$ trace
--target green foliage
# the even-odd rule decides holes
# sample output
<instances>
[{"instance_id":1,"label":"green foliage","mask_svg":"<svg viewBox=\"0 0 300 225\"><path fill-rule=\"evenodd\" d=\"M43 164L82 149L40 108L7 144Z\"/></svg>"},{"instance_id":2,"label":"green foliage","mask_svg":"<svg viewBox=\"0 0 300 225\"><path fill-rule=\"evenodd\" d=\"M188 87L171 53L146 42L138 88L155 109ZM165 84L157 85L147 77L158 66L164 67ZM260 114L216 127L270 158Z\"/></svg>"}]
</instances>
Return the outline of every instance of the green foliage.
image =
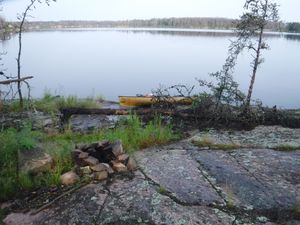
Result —
<instances>
[{"instance_id":1,"label":"green foliage","mask_svg":"<svg viewBox=\"0 0 300 225\"><path fill-rule=\"evenodd\" d=\"M60 175L72 169L73 165L71 153L76 143L89 143L101 140L108 140L113 141L118 139L122 140L125 151L131 153L139 149L155 145L167 143L178 138L173 133L171 127L163 125L159 116L156 116L154 120L145 125L141 121L137 116L131 115L126 119L121 121L119 125L113 130L101 130L88 134L77 133L67 130L61 134L47 135L37 131L32 131L30 126L25 126L22 130L18 131L14 129L3 130L0 134L0 178L0 200L6 199L12 196L19 190L29 190L36 187L40 187L51 186L60 184ZM32 176L28 174L18 173L18 151L29 151L37 146L37 144L49 154L51 155L55 163L53 168L49 171L36 176Z\"/></svg>"},{"instance_id":2,"label":"green foliage","mask_svg":"<svg viewBox=\"0 0 300 225\"><path fill-rule=\"evenodd\" d=\"M50 137L54 142L59 141L66 140L70 141L74 143L89 143L105 139L106 140L114 141L118 139L121 139L125 150L130 153L138 149L145 148L150 146L164 144L176 139L177 137L173 132L171 127L163 125L159 116L156 116L153 121L150 121L147 125L143 125L140 119L136 115L131 115L126 119L122 120L119 125L115 129L103 130L95 131L91 133L83 135L79 133L75 133L69 130L62 134Z\"/></svg>"},{"instance_id":3,"label":"green foliage","mask_svg":"<svg viewBox=\"0 0 300 225\"><path fill-rule=\"evenodd\" d=\"M20 151L29 150L33 148L36 144L37 132L33 132L29 127L25 126L23 130L19 131L12 129L5 130L0 133L0 156L1 154L0 161L0 199L4 199L8 197L12 194L16 192L19 188L31 186L29 179L26 175L18 173L18 152Z\"/></svg>"}]
</instances>

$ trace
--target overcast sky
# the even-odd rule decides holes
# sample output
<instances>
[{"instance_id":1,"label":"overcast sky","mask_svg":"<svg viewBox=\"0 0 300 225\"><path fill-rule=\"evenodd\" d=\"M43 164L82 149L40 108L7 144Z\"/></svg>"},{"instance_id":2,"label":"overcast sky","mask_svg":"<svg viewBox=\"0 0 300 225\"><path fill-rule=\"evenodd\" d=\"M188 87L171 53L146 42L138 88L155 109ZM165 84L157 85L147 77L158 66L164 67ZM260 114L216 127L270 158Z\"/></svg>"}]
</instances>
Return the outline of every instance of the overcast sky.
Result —
<instances>
[{"instance_id":1,"label":"overcast sky","mask_svg":"<svg viewBox=\"0 0 300 225\"><path fill-rule=\"evenodd\" d=\"M31 13L35 18L30 20L115 20L138 19L163 18L168 17L220 17L237 18L241 15L243 5L246 0L57 0L57 3L52 3L50 7L40 5ZM293 21L300 22L300 0L280 0L276 1L280 4L280 14L281 20L290 22ZM4 0L2 4L3 11L1 14L8 20L16 20L17 14L23 11L26 5L31 0Z\"/></svg>"}]
</instances>

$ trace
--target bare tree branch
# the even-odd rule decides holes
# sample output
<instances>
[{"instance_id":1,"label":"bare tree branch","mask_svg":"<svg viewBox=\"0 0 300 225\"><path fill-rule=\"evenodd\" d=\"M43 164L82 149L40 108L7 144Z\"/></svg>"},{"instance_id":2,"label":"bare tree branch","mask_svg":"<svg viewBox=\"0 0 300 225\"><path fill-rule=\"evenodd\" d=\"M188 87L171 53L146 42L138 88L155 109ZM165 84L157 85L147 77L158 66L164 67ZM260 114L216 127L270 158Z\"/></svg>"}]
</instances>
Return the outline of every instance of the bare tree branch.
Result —
<instances>
[{"instance_id":1,"label":"bare tree branch","mask_svg":"<svg viewBox=\"0 0 300 225\"><path fill-rule=\"evenodd\" d=\"M19 79L11 79L3 81L0 81L0 84L4 85L8 85L12 83L17 83L26 82L26 80L31 79L34 77L32 76L26 76L28 77L23 77Z\"/></svg>"}]
</instances>

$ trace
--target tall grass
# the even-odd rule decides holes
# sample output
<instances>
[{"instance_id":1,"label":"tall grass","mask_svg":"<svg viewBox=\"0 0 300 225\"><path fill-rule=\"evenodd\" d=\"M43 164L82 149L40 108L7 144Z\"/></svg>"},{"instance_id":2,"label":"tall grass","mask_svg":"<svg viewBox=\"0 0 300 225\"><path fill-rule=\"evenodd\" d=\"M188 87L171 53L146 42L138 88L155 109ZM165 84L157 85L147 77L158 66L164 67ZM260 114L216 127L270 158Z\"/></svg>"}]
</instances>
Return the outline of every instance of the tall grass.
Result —
<instances>
[{"instance_id":1,"label":"tall grass","mask_svg":"<svg viewBox=\"0 0 300 225\"><path fill-rule=\"evenodd\" d=\"M121 139L123 143L125 150L130 153L138 149L146 148L154 145L158 145L165 144L177 138L177 137L173 132L170 126L162 125L161 117L156 116L153 121L149 122L147 125L143 125L139 118L135 115L131 115L128 120L123 122L120 127L119 127L113 131L106 132L103 138L110 140Z\"/></svg>"},{"instance_id":2,"label":"tall grass","mask_svg":"<svg viewBox=\"0 0 300 225\"><path fill-rule=\"evenodd\" d=\"M25 127L22 131L18 131L14 129L10 129L0 132L0 167L0 199L6 198L17 191L22 186L26 187L30 186L27 181L31 179L24 174L19 174L18 169L19 165L18 159L19 151L28 151L34 147L36 143L36 139L38 138L39 134L38 132L33 132L29 127L25 126Z\"/></svg>"},{"instance_id":3,"label":"tall grass","mask_svg":"<svg viewBox=\"0 0 300 225\"><path fill-rule=\"evenodd\" d=\"M60 175L65 172L69 171L73 166L71 155L71 151L76 143L89 143L104 140L114 141L121 138L125 151L130 154L139 149L167 143L178 138L172 131L171 127L163 125L159 116L156 116L155 119L147 124L143 124L137 116L131 114L128 119L124 120L113 130L99 130L89 134L82 134L73 132L68 130L61 134L47 135L38 131L33 132L28 125L20 131L13 129L4 130L0 134L0 185L0 199L6 199L12 196L19 190L29 190L36 187L58 185L60 184ZM34 177L23 173L18 174L18 151L31 151L37 144L53 157L55 163L53 168L49 171Z\"/></svg>"},{"instance_id":4,"label":"tall grass","mask_svg":"<svg viewBox=\"0 0 300 225\"><path fill-rule=\"evenodd\" d=\"M24 100L24 109L36 109L36 110L50 113L54 113L58 112L60 108L76 107L83 108L96 108L100 106L99 101L96 100L98 99L90 98L79 99L78 97L74 96L70 96L66 97L62 96L55 96L50 94L47 91L41 99ZM4 102L3 107L3 111L10 112L16 112L24 110L20 108L19 104L20 103L16 100L8 102Z\"/></svg>"}]
</instances>

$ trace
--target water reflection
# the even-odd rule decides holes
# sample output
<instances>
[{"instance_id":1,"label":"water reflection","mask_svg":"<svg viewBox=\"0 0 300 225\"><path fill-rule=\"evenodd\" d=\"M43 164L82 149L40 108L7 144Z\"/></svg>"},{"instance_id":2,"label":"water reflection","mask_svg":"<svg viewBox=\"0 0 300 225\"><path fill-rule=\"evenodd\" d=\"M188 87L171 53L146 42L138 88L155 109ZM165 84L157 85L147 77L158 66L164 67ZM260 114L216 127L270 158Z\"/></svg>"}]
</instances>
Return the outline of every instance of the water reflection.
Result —
<instances>
[{"instance_id":1,"label":"water reflection","mask_svg":"<svg viewBox=\"0 0 300 225\"><path fill-rule=\"evenodd\" d=\"M209 37L234 37L235 35L235 33L231 31L223 31L219 32L215 31L202 31L184 30L116 30L120 32L131 33L146 33L154 35L162 35L177 36L200 37L198 36Z\"/></svg>"},{"instance_id":2,"label":"water reflection","mask_svg":"<svg viewBox=\"0 0 300 225\"><path fill-rule=\"evenodd\" d=\"M298 34L285 34L284 37L285 38L288 40L293 41L300 41L300 35Z\"/></svg>"},{"instance_id":3,"label":"water reflection","mask_svg":"<svg viewBox=\"0 0 300 225\"><path fill-rule=\"evenodd\" d=\"M125 95L146 94L150 92L161 84L167 87L179 83L192 86L197 83L195 78L207 79L209 73L217 71L222 67L227 53L227 48L230 43L228 39L234 39L234 32L187 30L103 29L70 29L72 30L35 32L23 33L23 45L22 64L23 74L35 76L31 83L33 97L41 97L46 89L50 89L54 94L65 95L75 94L80 97L103 95L107 100L117 100L117 95ZM298 86L300 79L299 73L300 65L298 61L300 57L300 51L299 36L290 34L270 33L267 38L272 51L264 51L263 56L266 60L259 69L254 90L254 98L260 98L265 104L283 107L300 107L300 90ZM2 42L3 50L7 52L3 61L9 75L16 75L17 36L13 36L10 40ZM242 90L246 91L249 85L249 76L251 72L249 55L246 51L240 58L237 65L235 76Z\"/></svg>"},{"instance_id":4,"label":"water reflection","mask_svg":"<svg viewBox=\"0 0 300 225\"><path fill-rule=\"evenodd\" d=\"M67 33L74 32L110 32L114 31L132 34L141 33L156 35L181 36L192 37L197 37L201 36L206 37L235 37L236 33L231 30L207 30L203 29L199 30L195 29L175 29L143 28L71 28L67 29L47 30L41 30L37 32L69 32ZM266 32L263 36L270 38L277 38L282 37L288 40L295 41L300 41L300 34L285 33L275 32ZM0 41L6 41L16 34L8 33L0 33Z\"/></svg>"}]
</instances>

